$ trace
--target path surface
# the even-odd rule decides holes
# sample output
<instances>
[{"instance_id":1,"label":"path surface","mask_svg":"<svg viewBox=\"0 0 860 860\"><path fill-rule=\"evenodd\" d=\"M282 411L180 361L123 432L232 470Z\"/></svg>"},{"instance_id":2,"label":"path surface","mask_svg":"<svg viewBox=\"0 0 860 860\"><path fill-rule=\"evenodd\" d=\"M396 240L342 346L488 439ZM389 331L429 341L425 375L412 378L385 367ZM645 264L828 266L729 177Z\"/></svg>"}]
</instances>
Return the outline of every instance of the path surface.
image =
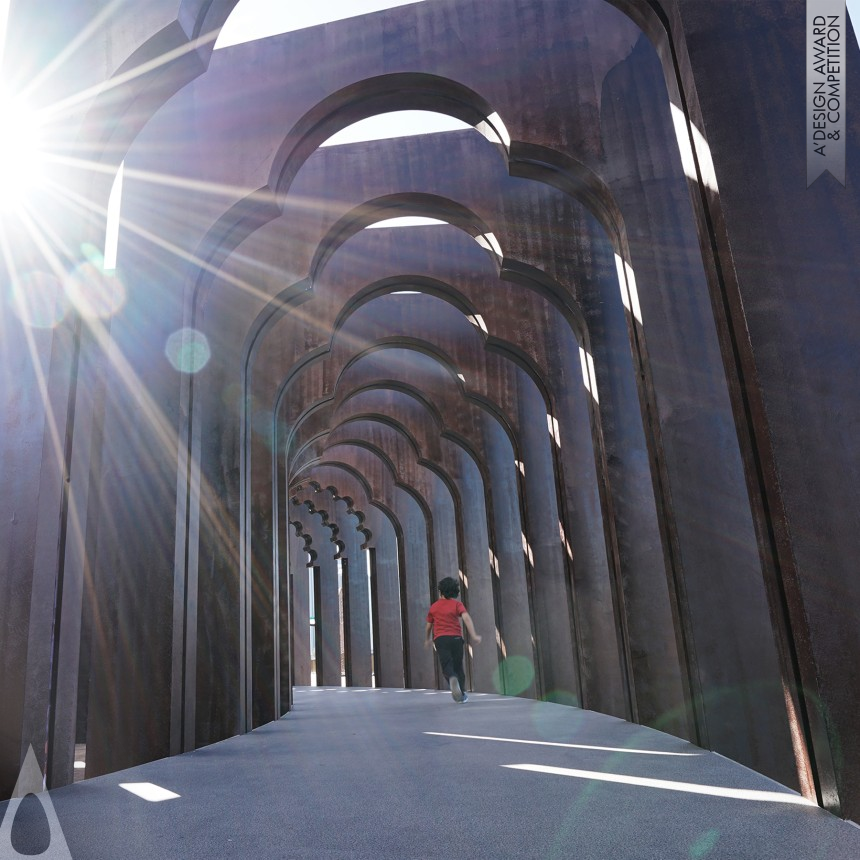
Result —
<instances>
[{"instance_id":1,"label":"path surface","mask_svg":"<svg viewBox=\"0 0 860 860\"><path fill-rule=\"evenodd\" d=\"M331 860L434 860L438 858L648 860L739 858L746 860L857 860L860 856L860 828L839 820L781 786L741 766L667 735L591 712L520 699L474 694L461 706L443 692L298 687L293 711L280 721L204 749L50 792L51 801L73 860L187 860L225 858L325 858ZM32 796L19 806L12 843L21 853L45 851L47 822ZM119 787L119 783L152 783L180 796L152 803ZM16 855L0 844L0 860Z\"/></svg>"}]
</instances>

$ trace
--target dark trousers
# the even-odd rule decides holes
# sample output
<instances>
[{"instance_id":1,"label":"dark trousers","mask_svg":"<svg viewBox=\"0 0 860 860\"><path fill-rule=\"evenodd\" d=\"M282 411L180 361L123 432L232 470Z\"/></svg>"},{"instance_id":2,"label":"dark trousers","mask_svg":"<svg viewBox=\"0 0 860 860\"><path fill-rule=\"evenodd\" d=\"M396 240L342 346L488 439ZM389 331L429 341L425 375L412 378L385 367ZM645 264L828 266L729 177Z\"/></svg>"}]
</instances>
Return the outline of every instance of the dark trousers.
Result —
<instances>
[{"instance_id":1,"label":"dark trousers","mask_svg":"<svg viewBox=\"0 0 860 860\"><path fill-rule=\"evenodd\" d=\"M464 639L459 636L438 636L434 641L435 646L442 672L447 682L452 675L456 675L462 690L465 691L465 675L463 667L464 647Z\"/></svg>"}]
</instances>

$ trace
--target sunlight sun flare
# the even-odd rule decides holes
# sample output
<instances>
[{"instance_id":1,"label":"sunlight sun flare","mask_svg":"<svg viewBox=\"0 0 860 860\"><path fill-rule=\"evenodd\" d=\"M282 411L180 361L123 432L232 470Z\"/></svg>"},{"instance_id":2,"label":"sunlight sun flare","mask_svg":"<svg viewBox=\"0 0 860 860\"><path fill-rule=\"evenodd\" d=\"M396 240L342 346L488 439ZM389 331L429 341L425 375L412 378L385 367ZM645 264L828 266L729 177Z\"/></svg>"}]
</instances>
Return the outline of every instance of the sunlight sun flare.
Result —
<instances>
[{"instance_id":1,"label":"sunlight sun flare","mask_svg":"<svg viewBox=\"0 0 860 860\"><path fill-rule=\"evenodd\" d=\"M44 160L38 117L23 101L0 89L0 116L2 120L0 127L0 211L5 212L13 211L22 205L31 191L41 185L44 169Z\"/></svg>"}]
</instances>

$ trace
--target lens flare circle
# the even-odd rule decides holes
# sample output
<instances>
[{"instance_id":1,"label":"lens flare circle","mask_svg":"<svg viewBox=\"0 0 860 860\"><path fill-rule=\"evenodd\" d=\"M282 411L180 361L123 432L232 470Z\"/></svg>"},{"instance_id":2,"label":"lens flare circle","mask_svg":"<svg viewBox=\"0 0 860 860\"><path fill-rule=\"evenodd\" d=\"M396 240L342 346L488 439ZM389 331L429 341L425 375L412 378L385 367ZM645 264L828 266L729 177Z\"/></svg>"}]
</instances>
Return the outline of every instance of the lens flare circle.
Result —
<instances>
[{"instance_id":1,"label":"lens flare circle","mask_svg":"<svg viewBox=\"0 0 860 860\"><path fill-rule=\"evenodd\" d=\"M9 297L9 302L14 312L24 324L32 328L47 329L53 328L62 321L69 309L69 301L60 280L50 273L42 272L34 272L23 276L13 284Z\"/></svg>"},{"instance_id":2,"label":"lens flare circle","mask_svg":"<svg viewBox=\"0 0 860 860\"><path fill-rule=\"evenodd\" d=\"M90 318L106 319L116 314L124 304L126 299L126 290L120 279L115 274L104 272L97 262L88 261L80 264L67 276L64 286L69 299L82 316Z\"/></svg>"},{"instance_id":3,"label":"lens flare circle","mask_svg":"<svg viewBox=\"0 0 860 860\"><path fill-rule=\"evenodd\" d=\"M177 371L188 374L194 374L203 369L211 358L211 350L206 336L194 328L182 328L170 335L167 340L165 348L165 354L171 364Z\"/></svg>"},{"instance_id":4,"label":"lens flare circle","mask_svg":"<svg viewBox=\"0 0 860 860\"><path fill-rule=\"evenodd\" d=\"M497 692L509 695L518 695L525 691L533 682L535 675L533 662L523 655L512 655L502 661L493 673L493 683Z\"/></svg>"}]
</instances>

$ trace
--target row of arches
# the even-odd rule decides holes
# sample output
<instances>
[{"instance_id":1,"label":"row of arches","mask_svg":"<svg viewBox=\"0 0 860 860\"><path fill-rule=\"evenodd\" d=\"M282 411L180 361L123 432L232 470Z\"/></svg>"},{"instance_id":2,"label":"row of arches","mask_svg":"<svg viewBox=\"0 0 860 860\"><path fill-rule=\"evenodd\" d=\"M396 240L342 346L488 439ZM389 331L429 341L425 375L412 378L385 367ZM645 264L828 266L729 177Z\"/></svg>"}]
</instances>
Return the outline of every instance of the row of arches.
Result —
<instances>
[{"instance_id":1,"label":"row of arches","mask_svg":"<svg viewBox=\"0 0 860 860\"><path fill-rule=\"evenodd\" d=\"M350 649L346 677L366 683L371 640L378 682L430 687L438 681L429 655L419 652L420 619L440 571L461 573L472 613L496 645L471 654L472 683L518 694L550 696L661 727L716 749L822 799L832 795L828 747L800 689L810 667L796 657L798 612L780 594L779 552L760 512L770 487L749 464L768 455L747 420L750 395L724 356L738 346L736 308L718 308L734 287L724 259L717 189L698 121L696 94L682 86L687 50L671 39L675 13L648 3L512 4L502 15L465 0L394 10L362 23L360 45L344 23L211 53L211 38L234 4L159 4L132 22L129 55L106 63L110 85L63 115L64 133L79 140L95 165L74 175L72 199L97 201L55 232L68 250L99 233L112 165L127 161L118 271L129 299L108 324L77 319L53 335L51 372L68 381L60 474L80 475L62 497L60 523L73 522L74 554L59 542L59 608L31 618L32 630L64 623L69 641L49 646L58 675L44 732L54 780L68 777L70 743L85 737L91 774L189 749L272 720L289 707L291 684L304 681L307 563L319 564L321 609L333 618L332 564L347 572L339 615ZM433 109L465 121L480 131L318 149L332 133L366 116L403 108ZM178 374L159 358L165 340L181 326L205 337L212 358L194 374ZM365 229L402 214L439 218L444 227ZM36 708L39 659L27 655L26 706ZM525 687L505 667L513 655L535 667ZM456 47L462 37L494 47L481 61ZM125 8L97 25L122 33ZM322 676L334 672L333 645L327 641ZM555 33L564 33L564 51L544 51ZM359 588L363 564L370 564L371 590Z\"/></svg>"}]
</instances>

